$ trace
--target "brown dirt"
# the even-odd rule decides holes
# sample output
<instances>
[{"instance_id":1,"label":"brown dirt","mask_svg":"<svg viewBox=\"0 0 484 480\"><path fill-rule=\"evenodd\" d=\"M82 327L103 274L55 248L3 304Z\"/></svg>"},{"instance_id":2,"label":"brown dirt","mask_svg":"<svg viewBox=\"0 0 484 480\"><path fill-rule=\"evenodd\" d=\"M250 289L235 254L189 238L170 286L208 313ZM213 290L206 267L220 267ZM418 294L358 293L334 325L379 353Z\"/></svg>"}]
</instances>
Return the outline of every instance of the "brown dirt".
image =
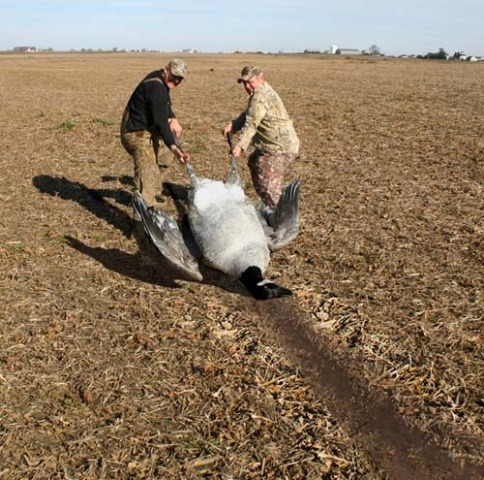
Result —
<instances>
[{"instance_id":1,"label":"brown dirt","mask_svg":"<svg viewBox=\"0 0 484 480\"><path fill-rule=\"evenodd\" d=\"M241 285L205 268L204 283L186 282L163 264L147 267L131 234L129 198L132 166L118 139L118 122L130 92L145 73L162 65L170 55L135 54L0 55L2 181L0 192L4 207L0 228L2 266L0 352L0 478L153 479L292 479L479 478L483 471L483 218L482 185L483 172L484 64L364 58L324 58L313 56L187 55L191 78L172 94L175 108L185 129L183 139L198 174L216 178L226 177L229 158L219 129L244 106L246 99L235 79L243 64L258 63L285 101L302 139L302 156L290 176L302 178L302 232L295 243L273 256L268 276L295 291L293 298L264 303L249 298ZM186 183L182 168L176 168L171 180ZM254 194L243 166L248 195Z\"/></svg>"}]
</instances>

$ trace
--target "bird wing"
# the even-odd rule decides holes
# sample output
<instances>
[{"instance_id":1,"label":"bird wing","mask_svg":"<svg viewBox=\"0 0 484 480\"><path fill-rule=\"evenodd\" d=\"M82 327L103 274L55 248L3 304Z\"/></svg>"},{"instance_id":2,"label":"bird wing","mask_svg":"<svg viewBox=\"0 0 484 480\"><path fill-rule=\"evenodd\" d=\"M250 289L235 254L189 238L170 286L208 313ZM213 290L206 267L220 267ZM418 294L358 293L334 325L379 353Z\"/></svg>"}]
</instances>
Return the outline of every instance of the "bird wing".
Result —
<instances>
[{"instance_id":1,"label":"bird wing","mask_svg":"<svg viewBox=\"0 0 484 480\"><path fill-rule=\"evenodd\" d=\"M298 201L300 186L300 181L297 180L285 186L282 194L275 209L271 210L266 206L259 210L262 216L262 222L270 250L275 251L285 246L297 237L299 230L298 205Z\"/></svg>"},{"instance_id":2,"label":"bird wing","mask_svg":"<svg viewBox=\"0 0 484 480\"><path fill-rule=\"evenodd\" d=\"M201 281L203 278L200 272L197 260L190 251L185 243L184 238L176 221L172 216L165 212L147 206L140 192L135 190L132 201L135 211L139 214L145 233L163 256L173 265L188 275L192 279Z\"/></svg>"}]
</instances>

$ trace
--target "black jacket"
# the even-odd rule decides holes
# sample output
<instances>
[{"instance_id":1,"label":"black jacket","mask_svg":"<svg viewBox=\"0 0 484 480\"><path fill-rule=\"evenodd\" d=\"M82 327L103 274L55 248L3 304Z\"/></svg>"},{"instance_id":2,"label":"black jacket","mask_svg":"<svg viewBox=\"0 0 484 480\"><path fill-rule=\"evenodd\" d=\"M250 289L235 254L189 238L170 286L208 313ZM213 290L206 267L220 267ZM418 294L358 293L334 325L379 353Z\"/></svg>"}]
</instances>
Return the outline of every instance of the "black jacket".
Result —
<instances>
[{"instance_id":1,"label":"black jacket","mask_svg":"<svg viewBox=\"0 0 484 480\"><path fill-rule=\"evenodd\" d=\"M175 117L171 107L171 103L169 90L162 80L163 69L152 72L145 77L135 89L128 103L129 117L126 126L126 131L131 132L145 130L161 137L164 143L169 147L177 142L169 127L168 119Z\"/></svg>"}]
</instances>

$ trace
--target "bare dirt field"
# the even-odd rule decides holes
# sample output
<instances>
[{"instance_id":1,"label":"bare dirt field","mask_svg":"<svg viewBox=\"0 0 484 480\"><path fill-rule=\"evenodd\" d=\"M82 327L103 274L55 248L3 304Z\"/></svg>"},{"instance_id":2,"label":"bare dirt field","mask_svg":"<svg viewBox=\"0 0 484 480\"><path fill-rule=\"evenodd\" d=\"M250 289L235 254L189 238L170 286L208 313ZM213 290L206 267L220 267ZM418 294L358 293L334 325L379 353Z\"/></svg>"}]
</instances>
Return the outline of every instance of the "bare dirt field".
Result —
<instances>
[{"instance_id":1,"label":"bare dirt field","mask_svg":"<svg viewBox=\"0 0 484 480\"><path fill-rule=\"evenodd\" d=\"M168 62L170 54L0 54L1 245L0 380L0 479L312 479L479 479L483 473L484 358L483 293L484 64L358 57L187 54L190 78L172 93L173 106L184 128L182 140L198 175L224 179L228 171L228 150L219 130L245 107L248 98L235 80L243 64L259 64L291 113L302 142L301 154L286 180L301 178L301 233L294 243L273 255L267 276L294 291L294 296L262 303L250 298L241 284L205 267L203 283L187 281L164 265L146 266L131 228L132 163L119 141L119 120L131 92L144 75ZM174 167L170 181L188 184L182 166ZM255 198L244 159L240 164L248 195Z\"/></svg>"}]
</instances>

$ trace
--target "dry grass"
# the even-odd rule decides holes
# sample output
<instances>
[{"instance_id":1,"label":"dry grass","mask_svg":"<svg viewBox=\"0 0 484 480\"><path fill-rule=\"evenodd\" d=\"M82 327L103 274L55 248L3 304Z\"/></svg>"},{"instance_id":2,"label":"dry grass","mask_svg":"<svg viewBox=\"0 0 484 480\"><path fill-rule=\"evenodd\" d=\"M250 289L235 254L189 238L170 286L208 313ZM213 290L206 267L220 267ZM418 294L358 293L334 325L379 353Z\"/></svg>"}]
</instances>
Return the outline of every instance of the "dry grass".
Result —
<instances>
[{"instance_id":1,"label":"dry grass","mask_svg":"<svg viewBox=\"0 0 484 480\"><path fill-rule=\"evenodd\" d=\"M165 62L169 56L116 54L100 55L0 55L2 177L0 195L5 208L0 222L2 272L0 291L3 301L0 336L0 478L252 479L381 479L389 477L320 394L316 394L258 309L239 284L207 270L204 284L186 282L164 269L147 268L130 233L129 206L132 166L119 141L117 124L130 93L142 76ZM245 105L246 99L235 79L242 65L257 62L285 101L302 139L302 157L291 173L302 181L302 233L294 244L273 256L268 276L293 289L302 324L320 344L329 346L334 360L395 403L407 422L429 435L459 463L483 464L483 216L483 65L402 60L328 59L310 57L227 55L188 55L190 79L173 93L174 106L185 128L183 142L192 155L197 173L222 179L227 171L227 150L219 129ZM182 168L173 171L172 181L186 182ZM285 306L264 307L266 316ZM249 195L254 195L243 168Z\"/></svg>"}]
</instances>

